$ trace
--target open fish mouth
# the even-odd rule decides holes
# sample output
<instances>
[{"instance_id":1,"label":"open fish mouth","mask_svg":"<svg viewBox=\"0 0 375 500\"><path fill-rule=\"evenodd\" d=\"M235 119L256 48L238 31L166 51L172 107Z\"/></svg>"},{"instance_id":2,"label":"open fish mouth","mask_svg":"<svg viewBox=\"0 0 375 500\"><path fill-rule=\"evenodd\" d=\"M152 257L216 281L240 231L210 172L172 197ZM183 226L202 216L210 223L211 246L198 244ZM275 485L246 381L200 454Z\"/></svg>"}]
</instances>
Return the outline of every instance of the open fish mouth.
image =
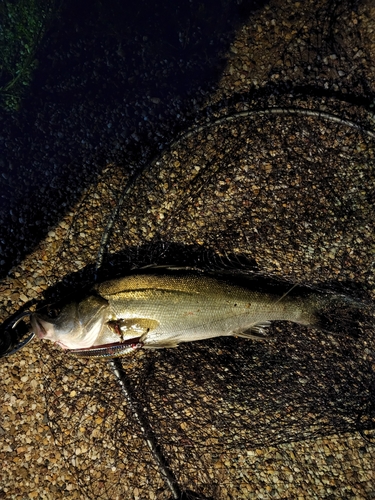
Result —
<instances>
[{"instance_id":1,"label":"open fish mouth","mask_svg":"<svg viewBox=\"0 0 375 500\"><path fill-rule=\"evenodd\" d=\"M39 339L44 339L47 335L47 333L42 323L36 314L31 315L31 321L32 329L35 334Z\"/></svg>"}]
</instances>

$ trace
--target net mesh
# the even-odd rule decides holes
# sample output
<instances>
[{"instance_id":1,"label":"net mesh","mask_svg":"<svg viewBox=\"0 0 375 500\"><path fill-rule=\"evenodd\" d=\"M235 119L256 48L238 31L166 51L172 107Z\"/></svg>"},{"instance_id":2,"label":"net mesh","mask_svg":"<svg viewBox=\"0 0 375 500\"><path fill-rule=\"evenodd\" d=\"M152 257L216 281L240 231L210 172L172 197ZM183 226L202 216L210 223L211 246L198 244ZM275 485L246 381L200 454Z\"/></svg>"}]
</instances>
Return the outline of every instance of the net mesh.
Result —
<instances>
[{"instance_id":1,"label":"net mesh","mask_svg":"<svg viewBox=\"0 0 375 500\"><path fill-rule=\"evenodd\" d=\"M235 266L286 278L293 282L344 290L352 294L371 293L373 282L374 215L371 202L374 191L372 133L365 133L366 115L355 126L351 116L338 111L333 100L320 111L315 100L300 102L291 110L253 111L249 103L237 105L251 110L227 112L193 128L176 141L143 171L124 198L120 190L112 196L118 200L101 267L103 276L124 274L124 270L154 263L188 264L211 269ZM272 326L271 340L261 342L236 339L220 339L183 345L174 350L139 353L123 362L137 404L146 412L150 427L182 489L214 498L248 498L249 475L239 481L238 472L250 468L248 451L275 446L285 463L291 461L286 443L359 430L366 436L373 426L373 324L368 319L351 317L336 336L305 327L283 323ZM105 361L75 361L54 357L54 370L47 364L47 373L52 375L48 385L53 394L48 413L61 445L80 471L97 470L98 459L117 470L111 474L103 472L98 478L79 472L79 480L96 497L120 498L133 488L146 492L163 490L157 498L170 498L136 421ZM77 419L77 434L60 434L73 418ZM72 363L73 376L78 378L71 398L71 376L65 373L67 361ZM303 482L312 464L304 463L298 474ZM359 333L353 334L354 319L359 320ZM60 380L69 380L61 391Z\"/></svg>"},{"instance_id":2,"label":"net mesh","mask_svg":"<svg viewBox=\"0 0 375 500\"><path fill-rule=\"evenodd\" d=\"M150 264L176 264L208 269L238 268L300 284L342 292L371 302L375 299L374 264L375 138L370 77L361 59L372 54L365 19L360 27L352 19L359 6L354 2L312 2L302 18L284 19L286 33L272 28L273 14L269 11L270 44L276 46L283 37L283 50L267 69L268 87L223 97L219 92L179 136L153 157L131 157L125 166L109 165L83 195L79 205L66 217L64 237L56 246L53 261L46 263L45 276L50 286L45 295L45 303L66 296L67 291L89 288L97 279L107 279ZM47 403L47 419L57 446L85 498L144 498L170 500L173 496L144 438L154 439L173 475L183 498L241 499L250 498L292 498L297 490L302 498L371 498L375 495L373 470L375 417L374 374L375 359L372 308L366 313L343 319L339 333L332 334L280 321L270 327L270 339L260 342L234 338L218 339L182 345L173 350L139 351L121 361L133 403L129 404L107 362L102 360L78 360L46 343L35 348L42 365L43 385ZM143 432L133 408L148 421ZM55 493L63 497L63 487Z\"/></svg>"}]
</instances>

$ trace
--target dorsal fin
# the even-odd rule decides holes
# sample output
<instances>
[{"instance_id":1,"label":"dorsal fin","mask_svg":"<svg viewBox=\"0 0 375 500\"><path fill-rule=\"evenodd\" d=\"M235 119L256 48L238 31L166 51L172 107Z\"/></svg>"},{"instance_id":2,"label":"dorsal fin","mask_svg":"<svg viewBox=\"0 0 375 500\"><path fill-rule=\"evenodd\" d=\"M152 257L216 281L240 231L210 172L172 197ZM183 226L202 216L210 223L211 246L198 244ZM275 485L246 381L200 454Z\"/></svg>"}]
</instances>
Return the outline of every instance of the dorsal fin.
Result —
<instances>
[{"instance_id":1,"label":"dorsal fin","mask_svg":"<svg viewBox=\"0 0 375 500\"><path fill-rule=\"evenodd\" d=\"M162 265L152 264L148 264L150 265L143 266L134 270L135 271L137 272L145 270L148 271L157 270L164 271L162 270L173 271L200 271L200 269L196 267L188 266L161 264Z\"/></svg>"}]
</instances>

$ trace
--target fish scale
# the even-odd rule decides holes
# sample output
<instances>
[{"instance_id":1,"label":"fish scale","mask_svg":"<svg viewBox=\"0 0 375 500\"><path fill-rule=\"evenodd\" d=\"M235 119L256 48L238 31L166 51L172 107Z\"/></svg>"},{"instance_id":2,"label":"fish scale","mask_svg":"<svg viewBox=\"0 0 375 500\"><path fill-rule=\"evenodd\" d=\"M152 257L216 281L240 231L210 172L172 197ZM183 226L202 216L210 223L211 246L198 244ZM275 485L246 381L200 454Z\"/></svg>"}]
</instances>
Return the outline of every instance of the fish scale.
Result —
<instances>
[{"instance_id":1,"label":"fish scale","mask_svg":"<svg viewBox=\"0 0 375 500\"><path fill-rule=\"evenodd\" d=\"M240 334L258 324L266 325L273 320L288 320L307 324L310 320L311 312L307 312L307 318L301 307L303 303L297 299L279 301L280 296L260 293L210 277L198 275L166 276L151 275L125 278L108 282L103 286L98 286L98 292L108 300L112 311L117 318L130 318L134 317L153 318L159 322L159 326L142 337L145 346L165 347L169 345L227 335Z\"/></svg>"}]
</instances>

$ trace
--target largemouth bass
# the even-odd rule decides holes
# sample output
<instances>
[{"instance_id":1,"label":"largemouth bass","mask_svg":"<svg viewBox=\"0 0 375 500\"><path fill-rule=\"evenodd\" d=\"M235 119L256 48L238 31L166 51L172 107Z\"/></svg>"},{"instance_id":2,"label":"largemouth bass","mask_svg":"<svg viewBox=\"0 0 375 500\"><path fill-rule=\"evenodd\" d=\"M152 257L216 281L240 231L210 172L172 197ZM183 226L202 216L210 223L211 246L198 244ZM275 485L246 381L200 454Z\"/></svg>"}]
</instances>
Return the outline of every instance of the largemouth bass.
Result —
<instances>
[{"instance_id":1,"label":"largemouth bass","mask_svg":"<svg viewBox=\"0 0 375 500\"><path fill-rule=\"evenodd\" d=\"M308 289L297 293L289 288L284 293L258 285L258 279L243 276L225 275L215 276L192 270L177 270L153 271L144 272L105 282L94 287L91 295L80 301L67 304L54 320L35 312L31 317L32 328L39 338L51 340L67 350L84 349L118 343L128 343L134 340L146 348L162 348L175 347L181 343L232 335L247 338L264 338L264 329L273 321L281 320L319 327L323 310L350 299L330 293L321 293Z\"/></svg>"}]
</instances>

